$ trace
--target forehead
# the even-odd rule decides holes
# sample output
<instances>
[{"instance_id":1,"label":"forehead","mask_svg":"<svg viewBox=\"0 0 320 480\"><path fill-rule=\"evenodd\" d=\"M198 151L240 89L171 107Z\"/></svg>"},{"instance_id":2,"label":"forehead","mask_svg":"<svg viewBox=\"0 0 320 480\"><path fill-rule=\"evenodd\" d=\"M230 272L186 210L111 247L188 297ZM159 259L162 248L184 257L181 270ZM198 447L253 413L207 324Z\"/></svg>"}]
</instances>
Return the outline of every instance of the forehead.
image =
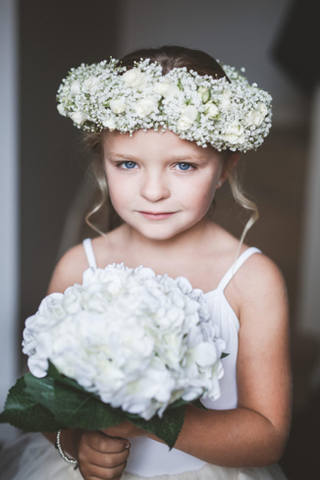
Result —
<instances>
[{"instance_id":1,"label":"forehead","mask_svg":"<svg viewBox=\"0 0 320 480\"><path fill-rule=\"evenodd\" d=\"M169 153L173 155L187 155L202 158L206 158L219 155L217 151L210 146L208 148L204 148L191 141L181 139L178 135L170 131L161 132L151 129L146 131L138 130L131 135L128 133L123 134L117 131L110 132L106 132L104 143L104 150L106 154L111 153L125 153L133 155L138 154L140 155L146 152L166 155Z\"/></svg>"}]
</instances>

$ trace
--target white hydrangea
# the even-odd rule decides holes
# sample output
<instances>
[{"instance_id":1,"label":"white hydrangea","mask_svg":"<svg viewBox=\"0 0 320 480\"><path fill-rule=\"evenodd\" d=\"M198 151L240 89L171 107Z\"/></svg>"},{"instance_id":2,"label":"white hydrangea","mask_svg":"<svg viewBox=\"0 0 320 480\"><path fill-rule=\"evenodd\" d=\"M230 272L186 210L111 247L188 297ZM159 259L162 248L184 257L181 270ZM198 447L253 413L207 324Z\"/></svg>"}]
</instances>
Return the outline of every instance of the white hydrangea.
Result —
<instances>
[{"instance_id":1,"label":"white hydrangea","mask_svg":"<svg viewBox=\"0 0 320 480\"><path fill-rule=\"evenodd\" d=\"M204 147L210 144L219 151L227 149L244 152L259 147L267 136L271 127L271 96L254 84L250 85L245 77L230 66L222 65L227 77L216 79L208 75L201 76L192 70L188 72L186 68L175 68L162 76L162 67L149 59L138 61L133 68L128 70L120 66L118 60L112 59L98 64L84 65L70 71L59 88L57 97L59 113L72 119L76 127L91 132L100 131L105 128L131 134L138 129L170 130L184 139L191 140ZM235 131L235 125L239 126L240 136Z\"/></svg>"},{"instance_id":2,"label":"white hydrangea","mask_svg":"<svg viewBox=\"0 0 320 480\"><path fill-rule=\"evenodd\" d=\"M151 269L141 266L134 269L125 267L123 263L109 265L104 269L89 269L84 272L82 285L76 284L63 293L53 293L43 299L36 314L27 319L23 335L23 352L29 356L28 365L32 374L40 378L46 376L49 359L61 373L75 380L88 391L97 393L102 401L148 419L157 414L161 417L167 406L179 398L190 401L200 396L216 399L220 396L219 380L224 373L220 358L226 344L219 338L217 327L213 324L201 290L193 289L187 278L179 277L174 280L166 275L156 275Z\"/></svg>"}]
</instances>

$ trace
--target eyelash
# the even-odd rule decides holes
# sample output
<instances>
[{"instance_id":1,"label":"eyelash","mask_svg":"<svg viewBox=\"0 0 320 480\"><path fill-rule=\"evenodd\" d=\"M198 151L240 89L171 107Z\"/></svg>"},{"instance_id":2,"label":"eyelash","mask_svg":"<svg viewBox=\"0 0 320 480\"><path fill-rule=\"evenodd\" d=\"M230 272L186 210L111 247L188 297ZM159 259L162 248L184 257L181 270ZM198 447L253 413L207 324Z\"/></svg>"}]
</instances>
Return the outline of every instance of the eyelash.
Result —
<instances>
[{"instance_id":1,"label":"eyelash","mask_svg":"<svg viewBox=\"0 0 320 480\"><path fill-rule=\"evenodd\" d=\"M193 168L186 170L178 170L181 171L190 171L195 170L197 169L196 165L186 162L179 162L174 166L179 165L187 165ZM123 165L127 163L135 164L136 166L136 163L132 161L124 161L116 164L116 167L121 168L122 166ZM125 170L134 170L134 168L122 168Z\"/></svg>"}]
</instances>

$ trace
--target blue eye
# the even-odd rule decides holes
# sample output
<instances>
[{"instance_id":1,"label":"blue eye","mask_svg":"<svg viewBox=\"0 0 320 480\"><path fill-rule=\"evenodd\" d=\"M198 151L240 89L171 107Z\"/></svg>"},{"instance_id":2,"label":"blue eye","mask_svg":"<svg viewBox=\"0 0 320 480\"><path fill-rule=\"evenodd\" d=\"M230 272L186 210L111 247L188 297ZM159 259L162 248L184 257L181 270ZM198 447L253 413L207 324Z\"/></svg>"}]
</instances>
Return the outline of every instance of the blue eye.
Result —
<instances>
[{"instance_id":1,"label":"blue eye","mask_svg":"<svg viewBox=\"0 0 320 480\"><path fill-rule=\"evenodd\" d=\"M132 161L125 161L127 162L123 162L119 165L121 166L124 165L125 167L125 169L133 169L135 167L136 163Z\"/></svg>"},{"instance_id":2,"label":"blue eye","mask_svg":"<svg viewBox=\"0 0 320 480\"><path fill-rule=\"evenodd\" d=\"M181 162L176 165L178 165L180 170L184 171L188 171L192 165L188 163Z\"/></svg>"}]
</instances>

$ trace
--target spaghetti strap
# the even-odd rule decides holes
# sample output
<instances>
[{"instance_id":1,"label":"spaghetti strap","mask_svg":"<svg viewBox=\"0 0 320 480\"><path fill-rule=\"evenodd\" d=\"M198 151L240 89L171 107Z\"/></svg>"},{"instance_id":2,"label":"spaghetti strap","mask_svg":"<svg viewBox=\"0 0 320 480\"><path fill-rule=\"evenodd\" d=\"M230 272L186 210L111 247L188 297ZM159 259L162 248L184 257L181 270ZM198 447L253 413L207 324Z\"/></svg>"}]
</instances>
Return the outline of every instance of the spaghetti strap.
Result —
<instances>
[{"instance_id":1,"label":"spaghetti strap","mask_svg":"<svg viewBox=\"0 0 320 480\"><path fill-rule=\"evenodd\" d=\"M258 248L254 247L250 247L241 254L229 269L220 282L217 288L217 290L224 291L224 290L235 274L242 265L249 257L255 253L263 253Z\"/></svg>"},{"instance_id":2,"label":"spaghetti strap","mask_svg":"<svg viewBox=\"0 0 320 480\"><path fill-rule=\"evenodd\" d=\"M88 262L90 267L96 269L97 267L96 261L92 245L92 242L90 238L86 238L88 239L83 240L83 245Z\"/></svg>"}]
</instances>

